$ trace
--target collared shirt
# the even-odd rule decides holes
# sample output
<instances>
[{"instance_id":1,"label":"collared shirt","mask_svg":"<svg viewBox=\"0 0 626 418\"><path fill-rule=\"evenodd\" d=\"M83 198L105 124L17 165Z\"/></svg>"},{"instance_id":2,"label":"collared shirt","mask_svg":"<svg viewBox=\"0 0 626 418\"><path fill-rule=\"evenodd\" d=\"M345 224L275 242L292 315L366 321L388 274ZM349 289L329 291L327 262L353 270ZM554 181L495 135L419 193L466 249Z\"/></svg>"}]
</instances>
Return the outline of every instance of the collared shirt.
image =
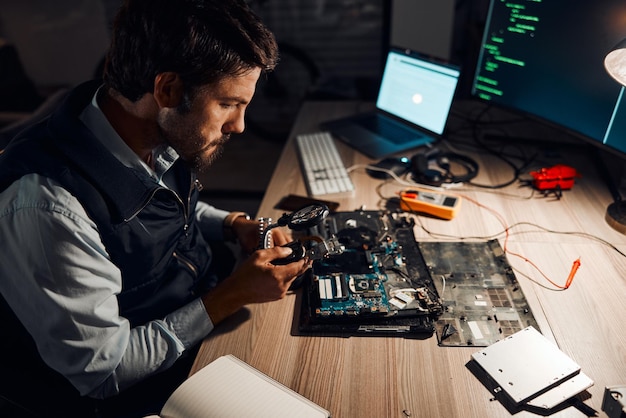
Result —
<instances>
[{"instance_id":1,"label":"collared shirt","mask_svg":"<svg viewBox=\"0 0 626 418\"><path fill-rule=\"evenodd\" d=\"M156 372L170 367L182 354L212 331L213 327L200 298L161 319L134 328L120 315L116 296L122 288L121 272L111 261L95 225L77 199L54 181L36 174L29 174L16 181L0 195L0 238L3 242L0 254L0 291L36 342L40 354L47 364L68 378L81 394L99 398L111 396ZM169 146L158 149L153 153L154 170L144 163L117 134L98 107L97 94L82 113L81 120L108 149L126 166L147 172L160 184L173 187L174 182L168 182L168 170L179 156ZM222 236L224 219L228 213L198 201L196 217L204 234L219 240Z\"/></svg>"}]
</instances>

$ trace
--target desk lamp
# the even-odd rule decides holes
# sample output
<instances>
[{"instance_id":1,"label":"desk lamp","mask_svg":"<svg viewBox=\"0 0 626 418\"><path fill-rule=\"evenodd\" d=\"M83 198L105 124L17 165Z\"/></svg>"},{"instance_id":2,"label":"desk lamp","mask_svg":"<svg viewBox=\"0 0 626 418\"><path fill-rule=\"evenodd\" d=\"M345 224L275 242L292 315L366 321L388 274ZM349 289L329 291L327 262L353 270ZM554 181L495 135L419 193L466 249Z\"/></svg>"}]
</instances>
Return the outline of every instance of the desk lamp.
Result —
<instances>
[{"instance_id":1,"label":"desk lamp","mask_svg":"<svg viewBox=\"0 0 626 418\"><path fill-rule=\"evenodd\" d=\"M604 62L605 68L609 75L623 86L626 86L626 38L617 44L606 56ZM608 224L621 233L626 234L626 201L619 198L608 206L605 218Z\"/></svg>"}]
</instances>

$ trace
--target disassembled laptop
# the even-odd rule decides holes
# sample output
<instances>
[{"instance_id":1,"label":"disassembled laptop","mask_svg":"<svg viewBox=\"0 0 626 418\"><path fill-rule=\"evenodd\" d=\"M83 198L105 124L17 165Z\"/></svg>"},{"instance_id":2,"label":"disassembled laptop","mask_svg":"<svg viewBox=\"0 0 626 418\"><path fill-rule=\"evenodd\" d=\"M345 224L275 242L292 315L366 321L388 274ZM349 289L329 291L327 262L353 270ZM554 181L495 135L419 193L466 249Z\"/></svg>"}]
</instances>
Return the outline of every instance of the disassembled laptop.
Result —
<instances>
[{"instance_id":1,"label":"disassembled laptop","mask_svg":"<svg viewBox=\"0 0 626 418\"><path fill-rule=\"evenodd\" d=\"M294 250L291 256L276 262L281 265L307 256L315 262L299 284L302 288L298 330L303 333L320 333L345 336L356 335L389 335L411 337L436 333L441 346L487 346L528 326L538 326L501 248L496 240L473 242L417 242L414 233L415 220L405 212L359 210L330 213L324 205L311 205L290 214L284 214L275 224L266 219L261 231L262 244L269 247L271 230L278 226L287 226L292 229L297 240L288 245Z\"/></svg>"}]
</instances>

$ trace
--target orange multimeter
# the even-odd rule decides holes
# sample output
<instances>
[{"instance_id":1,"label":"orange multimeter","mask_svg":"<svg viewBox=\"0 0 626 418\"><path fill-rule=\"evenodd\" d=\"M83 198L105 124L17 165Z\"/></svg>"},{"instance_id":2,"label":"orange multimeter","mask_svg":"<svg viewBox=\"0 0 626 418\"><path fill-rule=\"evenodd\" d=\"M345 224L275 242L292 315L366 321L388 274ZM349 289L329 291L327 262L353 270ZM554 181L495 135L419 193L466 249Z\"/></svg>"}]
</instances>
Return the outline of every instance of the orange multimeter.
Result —
<instances>
[{"instance_id":1,"label":"orange multimeter","mask_svg":"<svg viewBox=\"0 0 626 418\"><path fill-rule=\"evenodd\" d=\"M436 217L448 220L452 219L457 213L460 208L461 200L460 196L453 195L435 191L412 190L405 190L400 192L400 207L402 210L429 214Z\"/></svg>"}]
</instances>

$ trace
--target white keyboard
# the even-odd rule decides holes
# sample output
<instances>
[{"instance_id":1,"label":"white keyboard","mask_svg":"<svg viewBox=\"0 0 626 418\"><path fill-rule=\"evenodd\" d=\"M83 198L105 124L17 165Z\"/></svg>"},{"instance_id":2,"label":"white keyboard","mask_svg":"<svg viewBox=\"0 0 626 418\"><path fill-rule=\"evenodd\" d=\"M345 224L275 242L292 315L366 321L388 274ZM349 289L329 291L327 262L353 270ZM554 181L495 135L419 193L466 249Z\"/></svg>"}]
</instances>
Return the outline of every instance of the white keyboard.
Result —
<instances>
[{"instance_id":1,"label":"white keyboard","mask_svg":"<svg viewBox=\"0 0 626 418\"><path fill-rule=\"evenodd\" d=\"M299 155L304 176L305 183L310 194L316 196L335 193L350 192L354 190L354 186L340 157L333 139L329 132L317 132L313 133L297 135L296 139L297 151Z\"/></svg>"}]
</instances>

